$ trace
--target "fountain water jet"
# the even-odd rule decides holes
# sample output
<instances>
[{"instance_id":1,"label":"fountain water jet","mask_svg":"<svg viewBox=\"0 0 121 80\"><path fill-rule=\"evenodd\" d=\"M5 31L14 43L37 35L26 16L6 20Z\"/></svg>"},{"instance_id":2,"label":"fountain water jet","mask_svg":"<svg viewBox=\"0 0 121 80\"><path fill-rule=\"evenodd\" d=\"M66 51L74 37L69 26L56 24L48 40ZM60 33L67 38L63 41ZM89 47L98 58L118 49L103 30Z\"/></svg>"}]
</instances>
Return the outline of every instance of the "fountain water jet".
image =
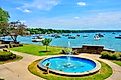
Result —
<instances>
[{"instance_id":1,"label":"fountain water jet","mask_svg":"<svg viewBox=\"0 0 121 80\"><path fill-rule=\"evenodd\" d=\"M74 67L74 64L71 63L71 59L70 55L72 55L70 49L69 51L70 45L70 41L68 41L68 46L67 59L67 63L64 63L64 67L70 68Z\"/></svg>"}]
</instances>

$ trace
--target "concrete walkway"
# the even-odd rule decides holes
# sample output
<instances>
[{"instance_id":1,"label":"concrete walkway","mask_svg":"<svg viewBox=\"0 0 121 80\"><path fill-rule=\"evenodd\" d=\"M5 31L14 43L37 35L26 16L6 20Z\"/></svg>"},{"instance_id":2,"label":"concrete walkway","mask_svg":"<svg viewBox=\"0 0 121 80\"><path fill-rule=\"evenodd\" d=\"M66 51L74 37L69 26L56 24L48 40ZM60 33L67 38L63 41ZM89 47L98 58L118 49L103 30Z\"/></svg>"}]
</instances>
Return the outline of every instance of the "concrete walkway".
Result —
<instances>
[{"instance_id":1,"label":"concrete walkway","mask_svg":"<svg viewBox=\"0 0 121 80\"><path fill-rule=\"evenodd\" d=\"M108 60L98 58L100 57L100 55L92 54L84 54L86 53L79 55L81 56L90 57L91 58L96 59L108 64L112 69L113 70L113 74L108 78L105 80L121 80L121 66L118 65Z\"/></svg>"},{"instance_id":2,"label":"concrete walkway","mask_svg":"<svg viewBox=\"0 0 121 80\"><path fill-rule=\"evenodd\" d=\"M28 71L28 65L32 62L38 59L42 58L43 57L35 56L31 55L17 52L12 51L13 53L18 55L23 56L23 59L19 61L13 62L12 62L5 64L0 65L0 79L2 76L3 79L8 80L45 80L39 77L34 75Z\"/></svg>"},{"instance_id":3,"label":"concrete walkway","mask_svg":"<svg viewBox=\"0 0 121 80\"><path fill-rule=\"evenodd\" d=\"M23 56L23 59L19 61L9 63L0 65L0 79L1 77L4 78L6 80L45 80L39 77L34 75L28 71L28 65L32 62L36 60L45 57L43 56L44 57L35 56L23 53L12 51L13 53L18 55ZM99 59L100 55L93 54L89 54L83 53L84 54L80 54L79 56L83 56L88 57L102 61L108 64L113 70L113 74L107 79L105 80L121 80L121 67L115 64L108 60L100 59L100 57Z\"/></svg>"}]
</instances>

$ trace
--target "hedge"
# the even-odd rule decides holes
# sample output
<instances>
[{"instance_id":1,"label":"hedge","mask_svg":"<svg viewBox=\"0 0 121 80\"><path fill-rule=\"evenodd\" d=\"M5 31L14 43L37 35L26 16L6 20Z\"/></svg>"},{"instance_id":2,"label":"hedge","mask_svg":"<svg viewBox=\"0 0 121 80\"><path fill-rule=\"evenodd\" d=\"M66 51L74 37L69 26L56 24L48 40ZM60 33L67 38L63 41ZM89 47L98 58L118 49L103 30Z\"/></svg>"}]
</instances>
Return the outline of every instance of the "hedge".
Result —
<instances>
[{"instance_id":1,"label":"hedge","mask_svg":"<svg viewBox=\"0 0 121 80\"><path fill-rule=\"evenodd\" d=\"M16 55L10 52L4 52L0 51L0 61L6 61L7 60L16 58Z\"/></svg>"},{"instance_id":2,"label":"hedge","mask_svg":"<svg viewBox=\"0 0 121 80\"><path fill-rule=\"evenodd\" d=\"M110 52L105 51L101 53L101 58L112 60L121 60L121 53L119 52L112 53Z\"/></svg>"}]
</instances>

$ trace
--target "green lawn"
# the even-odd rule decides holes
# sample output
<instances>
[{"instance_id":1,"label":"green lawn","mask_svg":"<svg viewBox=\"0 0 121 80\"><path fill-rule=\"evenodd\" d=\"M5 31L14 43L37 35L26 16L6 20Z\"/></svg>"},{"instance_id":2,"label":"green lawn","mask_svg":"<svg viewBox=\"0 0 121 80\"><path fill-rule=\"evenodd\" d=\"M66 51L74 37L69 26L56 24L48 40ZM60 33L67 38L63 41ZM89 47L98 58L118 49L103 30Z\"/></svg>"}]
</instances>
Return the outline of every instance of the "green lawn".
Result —
<instances>
[{"instance_id":1,"label":"green lawn","mask_svg":"<svg viewBox=\"0 0 121 80\"><path fill-rule=\"evenodd\" d=\"M48 80L103 80L107 78L112 74L112 70L111 67L106 64L102 62L100 62L102 66L100 71L97 73L92 75L81 77L71 77L61 76L49 73L50 74L43 74L43 71L38 68L37 65L40 60L38 60L30 64L28 68L30 72L40 77L44 78Z\"/></svg>"},{"instance_id":2,"label":"green lawn","mask_svg":"<svg viewBox=\"0 0 121 80\"><path fill-rule=\"evenodd\" d=\"M117 64L117 65L121 66L121 61L113 60L111 61Z\"/></svg>"},{"instance_id":3,"label":"green lawn","mask_svg":"<svg viewBox=\"0 0 121 80\"><path fill-rule=\"evenodd\" d=\"M56 55L60 53L63 48L62 47L58 47L48 46L48 52L45 52L45 46L36 45L30 44L26 44L28 45L24 45L21 47L10 48L11 50L21 52L28 53L29 54L41 56L46 55Z\"/></svg>"}]
</instances>

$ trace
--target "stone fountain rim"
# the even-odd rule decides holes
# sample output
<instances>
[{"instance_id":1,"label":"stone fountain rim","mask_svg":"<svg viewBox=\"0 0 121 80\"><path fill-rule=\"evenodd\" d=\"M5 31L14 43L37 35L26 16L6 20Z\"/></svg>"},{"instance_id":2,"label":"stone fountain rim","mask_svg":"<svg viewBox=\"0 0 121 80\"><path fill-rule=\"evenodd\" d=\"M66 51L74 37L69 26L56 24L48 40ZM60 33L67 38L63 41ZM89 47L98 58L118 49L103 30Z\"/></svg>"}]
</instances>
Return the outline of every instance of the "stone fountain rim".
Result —
<instances>
[{"instance_id":1,"label":"stone fountain rim","mask_svg":"<svg viewBox=\"0 0 121 80\"><path fill-rule=\"evenodd\" d=\"M96 65L97 66L93 69L92 70L79 73L69 73L55 70L51 69L49 69L50 72L61 75L70 76L81 76L93 74L99 71L101 67L101 64L96 60L92 59L88 57L80 56L82 57L75 55L58 55L54 56L50 56L45 58L39 62L37 66L41 69L46 70L46 67L39 64L40 63L41 63L45 60L51 58L59 57L64 56L70 56L75 57L82 58L93 61Z\"/></svg>"}]
</instances>

